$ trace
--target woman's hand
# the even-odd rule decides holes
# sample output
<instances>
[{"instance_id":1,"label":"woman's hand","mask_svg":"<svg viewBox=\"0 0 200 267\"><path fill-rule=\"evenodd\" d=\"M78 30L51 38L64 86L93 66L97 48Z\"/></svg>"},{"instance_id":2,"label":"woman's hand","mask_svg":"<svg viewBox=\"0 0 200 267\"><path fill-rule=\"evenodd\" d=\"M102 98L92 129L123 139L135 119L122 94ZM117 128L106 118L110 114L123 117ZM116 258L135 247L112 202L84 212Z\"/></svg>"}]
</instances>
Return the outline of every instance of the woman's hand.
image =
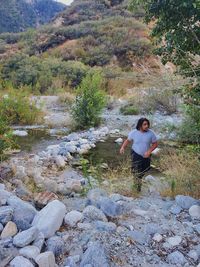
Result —
<instances>
[{"instance_id":1,"label":"woman's hand","mask_svg":"<svg viewBox=\"0 0 200 267\"><path fill-rule=\"evenodd\" d=\"M149 152L148 150L146 153L145 151L144 158L149 158L151 154L150 150Z\"/></svg>"},{"instance_id":2,"label":"woman's hand","mask_svg":"<svg viewBox=\"0 0 200 267\"><path fill-rule=\"evenodd\" d=\"M124 154L124 152L125 150L123 146L120 148L120 154Z\"/></svg>"}]
</instances>

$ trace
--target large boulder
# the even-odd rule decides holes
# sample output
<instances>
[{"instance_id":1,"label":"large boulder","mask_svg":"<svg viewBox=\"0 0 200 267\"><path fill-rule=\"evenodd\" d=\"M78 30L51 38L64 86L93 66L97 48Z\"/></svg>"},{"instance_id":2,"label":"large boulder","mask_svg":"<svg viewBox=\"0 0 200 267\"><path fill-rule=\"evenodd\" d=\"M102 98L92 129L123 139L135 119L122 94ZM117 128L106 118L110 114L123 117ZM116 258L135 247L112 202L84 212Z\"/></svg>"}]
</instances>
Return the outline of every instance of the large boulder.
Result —
<instances>
[{"instance_id":1,"label":"large boulder","mask_svg":"<svg viewBox=\"0 0 200 267\"><path fill-rule=\"evenodd\" d=\"M105 251L103 247L99 242L95 242L87 249L82 258L80 265L80 267L84 267L91 264L91 266L100 267L109 267L110 265L106 255Z\"/></svg>"},{"instance_id":2,"label":"large boulder","mask_svg":"<svg viewBox=\"0 0 200 267\"><path fill-rule=\"evenodd\" d=\"M199 203L199 201L189 196L179 195L178 194L175 198L175 200L178 206L179 206L184 209L189 209L190 207Z\"/></svg>"},{"instance_id":3,"label":"large boulder","mask_svg":"<svg viewBox=\"0 0 200 267\"><path fill-rule=\"evenodd\" d=\"M61 202L57 200L55 200L51 202L40 211L38 213L35 217L32 223L32 225L36 227L43 233L45 238L48 238L54 235L57 230L59 229L62 224L66 211L66 209L65 205Z\"/></svg>"},{"instance_id":4,"label":"large boulder","mask_svg":"<svg viewBox=\"0 0 200 267\"><path fill-rule=\"evenodd\" d=\"M13 240L13 244L17 247L24 247L28 245L35 240L38 234L38 229L36 227L32 227L27 230L21 232L16 235Z\"/></svg>"},{"instance_id":5,"label":"large boulder","mask_svg":"<svg viewBox=\"0 0 200 267\"><path fill-rule=\"evenodd\" d=\"M16 256L10 263L10 267L23 267L21 266L26 267L34 267L34 266L29 260L22 256Z\"/></svg>"},{"instance_id":6,"label":"large boulder","mask_svg":"<svg viewBox=\"0 0 200 267\"><path fill-rule=\"evenodd\" d=\"M8 204L14 209L13 220L16 223L18 230L25 230L31 227L31 222L32 224L33 219L37 213L37 211L30 203L26 202L15 196L11 196L7 201Z\"/></svg>"}]
</instances>

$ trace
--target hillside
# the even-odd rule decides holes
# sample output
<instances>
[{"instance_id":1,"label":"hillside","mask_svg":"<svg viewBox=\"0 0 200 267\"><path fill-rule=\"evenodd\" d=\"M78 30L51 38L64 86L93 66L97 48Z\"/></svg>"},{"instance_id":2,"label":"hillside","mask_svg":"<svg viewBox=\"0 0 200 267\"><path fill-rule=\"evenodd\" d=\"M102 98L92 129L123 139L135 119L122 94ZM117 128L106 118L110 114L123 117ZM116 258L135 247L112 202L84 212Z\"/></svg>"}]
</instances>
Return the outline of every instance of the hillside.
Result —
<instances>
[{"instance_id":1,"label":"hillside","mask_svg":"<svg viewBox=\"0 0 200 267\"><path fill-rule=\"evenodd\" d=\"M133 13L128 10L128 1L111 1L75 0L71 6L59 14L50 24L43 26L36 30L30 30L26 32L13 34L5 33L0 35L0 58L2 66L1 71L1 79L5 81L11 81L15 87L24 86L30 86L32 91L43 93L48 91L55 92L58 88L66 90L67 87L72 87L77 86L88 71L89 70L97 67L104 72L106 79L109 79L108 87L108 91L112 91L117 86L119 91L140 84L144 82L144 78L141 74L146 68L154 73L158 72L160 68L158 59L152 54L153 46L149 34L149 29L142 21L142 11L138 11ZM127 80L125 77L128 71L132 77ZM115 77L120 77L121 81L116 81Z\"/></svg>"},{"instance_id":2,"label":"hillside","mask_svg":"<svg viewBox=\"0 0 200 267\"><path fill-rule=\"evenodd\" d=\"M55 0L0 0L0 33L5 32L19 32L24 30L29 27L36 27L49 21L59 12L61 12L65 7L65 5L54 1Z\"/></svg>"}]
</instances>

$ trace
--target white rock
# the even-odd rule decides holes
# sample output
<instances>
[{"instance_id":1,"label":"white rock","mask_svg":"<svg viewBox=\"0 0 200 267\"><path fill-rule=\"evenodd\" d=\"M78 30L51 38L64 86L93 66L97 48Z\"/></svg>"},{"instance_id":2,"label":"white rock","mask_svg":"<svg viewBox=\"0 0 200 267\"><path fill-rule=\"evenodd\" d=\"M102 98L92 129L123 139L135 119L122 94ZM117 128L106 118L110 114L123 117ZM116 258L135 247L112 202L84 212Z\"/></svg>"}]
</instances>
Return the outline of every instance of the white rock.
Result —
<instances>
[{"instance_id":1,"label":"white rock","mask_svg":"<svg viewBox=\"0 0 200 267\"><path fill-rule=\"evenodd\" d=\"M77 226L75 225L83 219L83 215L82 213L75 210L73 210L66 214L65 219L64 217L65 224L69 225L71 227Z\"/></svg>"},{"instance_id":2,"label":"white rock","mask_svg":"<svg viewBox=\"0 0 200 267\"><path fill-rule=\"evenodd\" d=\"M34 265L27 259L22 256L17 256L11 261L9 266L12 267L34 267Z\"/></svg>"},{"instance_id":3,"label":"white rock","mask_svg":"<svg viewBox=\"0 0 200 267\"><path fill-rule=\"evenodd\" d=\"M156 181L156 178L155 177L151 175L147 175L145 178L145 181L152 182Z\"/></svg>"},{"instance_id":4,"label":"white rock","mask_svg":"<svg viewBox=\"0 0 200 267\"><path fill-rule=\"evenodd\" d=\"M180 236L176 236L172 237L167 238L166 242L167 241L171 246L177 246L181 243L182 239Z\"/></svg>"},{"instance_id":5,"label":"white rock","mask_svg":"<svg viewBox=\"0 0 200 267\"><path fill-rule=\"evenodd\" d=\"M29 259L35 259L40 253L40 251L38 247L34 246L30 245L32 246L27 246L19 250L19 253L22 257L23 256Z\"/></svg>"},{"instance_id":6,"label":"white rock","mask_svg":"<svg viewBox=\"0 0 200 267\"><path fill-rule=\"evenodd\" d=\"M119 138L115 140L116 141L114 142L119 144L123 142L123 139L121 138Z\"/></svg>"},{"instance_id":7,"label":"white rock","mask_svg":"<svg viewBox=\"0 0 200 267\"><path fill-rule=\"evenodd\" d=\"M153 151L152 152L153 155L158 155L159 154L161 149L160 148L157 148Z\"/></svg>"},{"instance_id":8,"label":"white rock","mask_svg":"<svg viewBox=\"0 0 200 267\"><path fill-rule=\"evenodd\" d=\"M1 234L1 238L4 238L11 237L16 235L18 230L17 231L17 227L15 223L11 221L9 221L6 225Z\"/></svg>"},{"instance_id":9,"label":"white rock","mask_svg":"<svg viewBox=\"0 0 200 267\"><path fill-rule=\"evenodd\" d=\"M59 229L62 224L66 211L66 209L65 205L61 202L57 200L54 200L51 202L41 210L39 212L35 217L32 223L32 225L38 228L40 232L41 232L44 234L45 238L48 238L54 235L57 230Z\"/></svg>"},{"instance_id":10,"label":"white rock","mask_svg":"<svg viewBox=\"0 0 200 267\"><path fill-rule=\"evenodd\" d=\"M200 219L200 206L196 205L194 205L190 207L189 212L190 216L196 218L196 219Z\"/></svg>"},{"instance_id":11,"label":"white rock","mask_svg":"<svg viewBox=\"0 0 200 267\"><path fill-rule=\"evenodd\" d=\"M15 236L13 240L13 244L18 247L24 247L28 245L35 240L38 234L38 229L36 227L32 227L28 229L19 233Z\"/></svg>"},{"instance_id":12,"label":"white rock","mask_svg":"<svg viewBox=\"0 0 200 267\"><path fill-rule=\"evenodd\" d=\"M13 135L17 136L24 137L28 135L28 132L23 130L15 130L14 132L13 130Z\"/></svg>"},{"instance_id":13,"label":"white rock","mask_svg":"<svg viewBox=\"0 0 200 267\"><path fill-rule=\"evenodd\" d=\"M148 214L148 212L144 210L140 209L133 209L133 213L136 215L144 217Z\"/></svg>"},{"instance_id":14,"label":"white rock","mask_svg":"<svg viewBox=\"0 0 200 267\"><path fill-rule=\"evenodd\" d=\"M157 233L153 236L153 240L157 242L161 242L163 239L162 235L158 233Z\"/></svg>"},{"instance_id":15,"label":"white rock","mask_svg":"<svg viewBox=\"0 0 200 267\"><path fill-rule=\"evenodd\" d=\"M59 155L55 157L55 161L57 166L59 167L57 168L64 168L66 163L64 159L61 155Z\"/></svg>"},{"instance_id":16,"label":"white rock","mask_svg":"<svg viewBox=\"0 0 200 267\"><path fill-rule=\"evenodd\" d=\"M37 256L35 260L38 265L40 266L38 267L55 267L55 258L53 252L47 251L49 252L42 253Z\"/></svg>"}]
</instances>

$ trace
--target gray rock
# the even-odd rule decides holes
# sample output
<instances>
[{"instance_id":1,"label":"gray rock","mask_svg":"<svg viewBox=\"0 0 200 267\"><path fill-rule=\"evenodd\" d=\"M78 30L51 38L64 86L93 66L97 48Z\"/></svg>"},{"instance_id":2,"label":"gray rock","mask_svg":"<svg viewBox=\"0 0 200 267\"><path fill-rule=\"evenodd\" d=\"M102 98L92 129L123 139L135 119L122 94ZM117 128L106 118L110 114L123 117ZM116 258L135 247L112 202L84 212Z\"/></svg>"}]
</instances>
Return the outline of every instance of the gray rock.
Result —
<instances>
[{"instance_id":1,"label":"gray rock","mask_svg":"<svg viewBox=\"0 0 200 267\"><path fill-rule=\"evenodd\" d=\"M184 209L188 209L192 206L199 203L199 201L189 196L179 195L178 194L175 198L175 200L177 204L178 205L182 208Z\"/></svg>"},{"instance_id":2,"label":"gray rock","mask_svg":"<svg viewBox=\"0 0 200 267\"><path fill-rule=\"evenodd\" d=\"M19 252L20 255L25 257L29 259L35 259L40 253L40 251L38 247L31 245L32 246L27 246L23 248L20 249Z\"/></svg>"},{"instance_id":3,"label":"gray rock","mask_svg":"<svg viewBox=\"0 0 200 267\"><path fill-rule=\"evenodd\" d=\"M175 204L170 208L170 212L175 215L180 214L180 213L182 210L182 208L176 204Z\"/></svg>"},{"instance_id":4,"label":"gray rock","mask_svg":"<svg viewBox=\"0 0 200 267\"><path fill-rule=\"evenodd\" d=\"M74 255L76 256L69 256L65 261L65 266L76 267L77 267L77 265L80 260L80 256L78 255Z\"/></svg>"},{"instance_id":5,"label":"gray rock","mask_svg":"<svg viewBox=\"0 0 200 267\"><path fill-rule=\"evenodd\" d=\"M200 219L200 206L198 205L194 205L189 208L189 213L191 217L198 219Z\"/></svg>"},{"instance_id":6,"label":"gray rock","mask_svg":"<svg viewBox=\"0 0 200 267\"><path fill-rule=\"evenodd\" d=\"M61 155L57 155L55 158L55 161L58 168L64 168L66 164L66 163L64 159Z\"/></svg>"},{"instance_id":7,"label":"gray rock","mask_svg":"<svg viewBox=\"0 0 200 267\"><path fill-rule=\"evenodd\" d=\"M158 233L155 233L152 239L157 242L161 242L163 240L163 236Z\"/></svg>"},{"instance_id":8,"label":"gray rock","mask_svg":"<svg viewBox=\"0 0 200 267\"><path fill-rule=\"evenodd\" d=\"M2 232L3 228L4 228L2 224L0 222L0 234Z\"/></svg>"},{"instance_id":9,"label":"gray rock","mask_svg":"<svg viewBox=\"0 0 200 267\"><path fill-rule=\"evenodd\" d=\"M33 247L34 246L38 247L40 251L41 251L44 244L45 238L43 233L41 232L40 231L33 243Z\"/></svg>"},{"instance_id":10,"label":"gray rock","mask_svg":"<svg viewBox=\"0 0 200 267\"><path fill-rule=\"evenodd\" d=\"M18 255L18 250L16 248L12 247L8 247L4 248L4 247L0 245L0 266L3 267L7 266L8 263L14 258Z\"/></svg>"},{"instance_id":11,"label":"gray rock","mask_svg":"<svg viewBox=\"0 0 200 267\"><path fill-rule=\"evenodd\" d=\"M107 222L107 219L103 212L94 206L87 206L83 211L83 216L90 221L95 221L99 220L102 221Z\"/></svg>"},{"instance_id":12,"label":"gray rock","mask_svg":"<svg viewBox=\"0 0 200 267\"><path fill-rule=\"evenodd\" d=\"M96 221L95 223L94 221L95 228L99 231L113 232L116 231L117 226L116 225L115 223L111 222Z\"/></svg>"},{"instance_id":13,"label":"gray rock","mask_svg":"<svg viewBox=\"0 0 200 267\"><path fill-rule=\"evenodd\" d=\"M13 208L9 206L3 206L1 207L0 208L0 224L1 222L4 226L7 222L8 223L9 220L10 222L13 216Z\"/></svg>"},{"instance_id":14,"label":"gray rock","mask_svg":"<svg viewBox=\"0 0 200 267\"><path fill-rule=\"evenodd\" d=\"M62 238L58 236L54 236L50 238L49 238L46 243L46 251L52 251L56 257L61 255L65 252L64 251L65 244Z\"/></svg>"},{"instance_id":15,"label":"gray rock","mask_svg":"<svg viewBox=\"0 0 200 267\"><path fill-rule=\"evenodd\" d=\"M134 230L133 231L129 231L128 234L129 237L141 245L144 245L148 243L149 239L148 235L147 235L140 231Z\"/></svg>"},{"instance_id":16,"label":"gray rock","mask_svg":"<svg viewBox=\"0 0 200 267\"><path fill-rule=\"evenodd\" d=\"M82 221L83 217L83 214L81 212L74 210L71 211L65 215L64 222L65 220L65 224L71 227L77 226L76 225L77 223Z\"/></svg>"},{"instance_id":17,"label":"gray rock","mask_svg":"<svg viewBox=\"0 0 200 267\"><path fill-rule=\"evenodd\" d=\"M196 232L200 235L200 223L196 225L195 224L194 228Z\"/></svg>"},{"instance_id":18,"label":"gray rock","mask_svg":"<svg viewBox=\"0 0 200 267\"><path fill-rule=\"evenodd\" d=\"M152 223L148 223L147 225L146 223L145 232L150 235L154 235L156 233L160 233L161 235L162 231L161 228L158 224Z\"/></svg>"},{"instance_id":19,"label":"gray rock","mask_svg":"<svg viewBox=\"0 0 200 267\"><path fill-rule=\"evenodd\" d=\"M1 183L0 184L0 190L5 190L5 185Z\"/></svg>"},{"instance_id":20,"label":"gray rock","mask_svg":"<svg viewBox=\"0 0 200 267\"><path fill-rule=\"evenodd\" d=\"M55 258L53 253L49 251L50 252L45 252L38 255L35 260L36 262L39 266L40 267L55 267Z\"/></svg>"},{"instance_id":21,"label":"gray rock","mask_svg":"<svg viewBox=\"0 0 200 267\"><path fill-rule=\"evenodd\" d=\"M21 266L26 267L34 267L34 266L29 260L22 256L18 256L14 258L10 263L10 267L23 267Z\"/></svg>"},{"instance_id":22,"label":"gray rock","mask_svg":"<svg viewBox=\"0 0 200 267\"><path fill-rule=\"evenodd\" d=\"M197 251L193 250L191 250L188 254L188 256L196 262L197 262L198 258L198 254Z\"/></svg>"},{"instance_id":23,"label":"gray rock","mask_svg":"<svg viewBox=\"0 0 200 267\"><path fill-rule=\"evenodd\" d=\"M182 242L182 240L181 236L176 236L172 237L167 238L167 240L166 240L172 247L177 246Z\"/></svg>"},{"instance_id":24,"label":"gray rock","mask_svg":"<svg viewBox=\"0 0 200 267\"><path fill-rule=\"evenodd\" d=\"M66 211L66 209L65 205L61 202L57 200L54 200L46 205L35 217L32 223L32 225L38 228L40 232L41 232L44 234L45 238L48 238L54 235L57 230L59 229L62 224Z\"/></svg>"},{"instance_id":25,"label":"gray rock","mask_svg":"<svg viewBox=\"0 0 200 267\"><path fill-rule=\"evenodd\" d=\"M27 230L21 232L16 235L13 240L13 244L18 247L24 247L28 245L35 240L37 236L39 231L38 230L36 227L32 227Z\"/></svg>"},{"instance_id":26,"label":"gray rock","mask_svg":"<svg viewBox=\"0 0 200 267\"><path fill-rule=\"evenodd\" d=\"M9 192L5 190L1 189L0 190L0 206L3 205L5 205L8 199L12 194Z\"/></svg>"},{"instance_id":27,"label":"gray rock","mask_svg":"<svg viewBox=\"0 0 200 267\"><path fill-rule=\"evenodd\" d=\"M178 265L182 266L187 262L184 256L181 252L177 251L175 251L173 252L167 256L167 262L171 264Z\"/></svg>"},{"instance_id":28,"label":"gray rock","mask_svg":"<svg viewBox=\"0 0 200 267\"><path fill-rule=\"evenodd\" d=\"M98 202L98 204L99 208L103 211L105 215L112 217L115 217L121 214L122 212L121 206L117 203L113 201L110 198L106 197L101 197Z\"/></svg>"},{"instance_id":29,"label":"gray rock","mask_svg":"<svg viewBox=\"0 0 200 267\"><path fill-rule=\"evenodd\" d=\"M16 224L11 221L9 221L6 225L1 234L1 238L4 238L11 237L17 234L17 230L18 232Z\"/></svg>"},{"instance_id":30,"label":"gray rock","mask_svg":"<svg viewBox=\"0 0 200 267\"><path fill-rule=\"evenodd\" d=\"M11 196L7 201L8 204L14 209L13 220L16 223L18 230L24 230L29 229L33 220L33 219L37 213L36 209L29 203L24 201L19 198L15 196Z\"/></svg>"},{"instance_id":31,"label":"gray rock","mask_svg":"<svg viewBox=\"0 0 200 267\"><path fill-rule=\"evenodd\" d=\"M103 247L99 242L95 242L87 249L82 258L80 265L80 267L85 267L85 265L90 264L93 266L98 267L108 267L110 266L109 262L105 253L105 251Z\"/></svg>"},{"instance_id":32,"label":"gray rock","mask_svg":"<svg viewBox=\"0 0 200 267\"><path fill-rule=\"evenodd\" d=\"M88 201L87 201L88 203L86 204L90 205L97 206L98 202L100 197L107 197L107 192L105 190L97 188L90 190L87 195Z\"/></svg>"}]
</instances>

